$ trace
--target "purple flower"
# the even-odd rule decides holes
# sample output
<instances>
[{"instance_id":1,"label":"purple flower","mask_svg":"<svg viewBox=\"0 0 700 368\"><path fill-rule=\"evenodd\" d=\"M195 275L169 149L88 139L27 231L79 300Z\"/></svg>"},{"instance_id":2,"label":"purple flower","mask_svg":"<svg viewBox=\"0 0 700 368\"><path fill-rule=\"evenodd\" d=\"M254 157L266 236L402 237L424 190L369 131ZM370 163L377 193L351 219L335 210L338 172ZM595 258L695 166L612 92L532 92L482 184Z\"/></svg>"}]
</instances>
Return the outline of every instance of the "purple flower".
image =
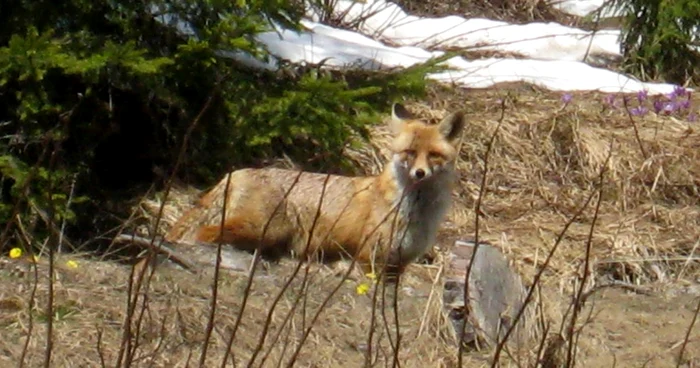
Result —
<instances>
[{"instance_id":1,"label":"purple flower","mask_svg":"<svg viewBox=\"0 0 700 368\"><path fill-rule=\"evenodd\" d=\"M609 94L605 96L604 101L606 104L610 105L614 105L615 99L615 95L613 94Z\"/></svg>"},{"instance_id":2,"label":"purple flower","mask_svg":"<svg viewBox=\"0 0 700 368\"><path fill-rule=\"evenodd\" d=\"M664 103L661 101L658 100L658 99L653 102L653 107L656 114L657 114L662 111L664 107Z\"/></svg>"},{"instance_id":3,"label":"purple flower","mask_svg":"<svg viewBox=\"0 0 700 368\"><path fill-rule=\"evenodd\" d=\"M678 108L677 104L673 101L671 101L663 104L663 112L667 113L665 114L670 114L676 111Z\"/></svg>"},{"instance_id":4,"label":"purple flower","mask_svg":"<svg viewBox=\"0 0 700 368\"><path fill-rule=\"evenodd\" d=\"M639 102L642 102L646 100L648 96L648 91L646 90L640 90L637 94L637 98Z\"/></svg>"},{"instance_id":5,"label":"purple flower","mask_svg":"<svg viewBox=\"0 0 700 368\"><path fill-rule=\"evenodd\" d=\"M684 87L680 86L674 86L674 90L670 94L666 95L667 98L674 101L679 97L684 95L686 94L686 90Z\"/></svg>"},{"instance_id":6,"label":"purple flower","mask_svg":"<svg viewBox=\"0 0 700 368\"><path fill-rule=\"evenodd\" d=\"M567 104L572 101L573 95L569 93L566 93L562 95L561 100L566 104Z\"/></svg>"},{"instance_id":7,"label":"purple flower","mask_svg":"<svg viewBox=\"0 0 700 368\"><path fill-rule=\"evenodd\" d=\"M639 106L630 110L631 115L636 116L641 116L645 115L648 111L649 110L645 107L643 106Z\"/></svg>"},{"instance_id":8,"label":"purple flower","mask_svg":"<svg viewBox=\"0 0 700 368\"><path fill-rule=\"evenodd\" d=\"M677 96L682 96L686 93L686 89L684 87L680 86L675 86L674 89L673 93Z\"/></svg>"},{"instance_id":9,"label":"purple flower","mask_svg":"<svg viewBox=\"0 0 700 368\"><path fill-rule=\"evenodd\" d=\"M677 104L679 107L680 108L686 109L690 108L690 100L688 99L686 100L682 100L684 101L677 102Z\"/></svg>"}]
</instances>

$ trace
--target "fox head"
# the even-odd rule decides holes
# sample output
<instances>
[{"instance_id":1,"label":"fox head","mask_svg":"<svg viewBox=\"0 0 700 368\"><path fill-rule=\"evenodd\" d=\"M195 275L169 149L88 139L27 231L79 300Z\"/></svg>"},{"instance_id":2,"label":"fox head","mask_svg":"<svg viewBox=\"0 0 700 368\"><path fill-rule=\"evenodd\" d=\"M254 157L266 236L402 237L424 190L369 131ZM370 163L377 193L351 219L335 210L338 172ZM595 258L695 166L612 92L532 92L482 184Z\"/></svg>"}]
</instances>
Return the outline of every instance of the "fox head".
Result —
<instances>
[{"instance_id":1,"label":"fox head","mask_svg":"<svg viewBox=\"0 0 700 368\"><path fill-rule=\"evenodd\" d=\"M394 104L392 108L392 115L390 125L394 138L391 148L394 154L393 161L395 168L414 182L427 180L446 169L451 169L458 154L457 145L465 124L463 112L456 112L447 116L438 124L429 124L417 119L400 104Z\"/></svg>"}]
</instances>

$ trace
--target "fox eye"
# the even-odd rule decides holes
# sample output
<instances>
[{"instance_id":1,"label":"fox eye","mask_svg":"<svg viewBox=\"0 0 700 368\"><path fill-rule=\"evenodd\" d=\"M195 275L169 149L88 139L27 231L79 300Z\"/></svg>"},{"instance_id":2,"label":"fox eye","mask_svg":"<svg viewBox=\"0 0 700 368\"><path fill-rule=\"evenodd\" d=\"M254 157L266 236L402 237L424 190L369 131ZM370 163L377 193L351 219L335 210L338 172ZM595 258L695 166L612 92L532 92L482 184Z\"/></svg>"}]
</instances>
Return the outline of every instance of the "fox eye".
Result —
<instances>
[{"instance_id":1,"label":"fox eye","mask_svg":"<svg viewBox=\"0 0 700 368\"><path fill-rule=\"evenodd\" d=\"M404 152L407 156L411 157L415 157L416 155L416 151L414 150L412 150L408 149L410 150L405 150Z\"/></svg>"},{"instance_id":2,"label":"fox eye","mask_svg":"<svg viewBox=\"0 0 700 368\"><path fill-rule=\"evenodd\" d=\"M437 159L441 157L441 154L440 154L436 152L429 152L428 154L428 158L431 159Z\"/></svg>"}]
</instances>

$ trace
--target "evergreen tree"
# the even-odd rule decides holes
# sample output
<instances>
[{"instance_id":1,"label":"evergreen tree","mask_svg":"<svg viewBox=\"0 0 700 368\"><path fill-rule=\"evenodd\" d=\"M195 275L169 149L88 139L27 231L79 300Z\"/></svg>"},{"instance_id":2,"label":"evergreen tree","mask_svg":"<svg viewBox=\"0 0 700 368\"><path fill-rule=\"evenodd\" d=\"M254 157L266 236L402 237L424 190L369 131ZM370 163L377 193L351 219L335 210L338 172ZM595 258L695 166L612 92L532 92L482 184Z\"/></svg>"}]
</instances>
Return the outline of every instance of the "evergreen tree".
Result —
<instances>
[{"instance_id":1,"label":"evergreen tree","mask_svg":"<svg viewBox=\"0 0 700 368\"><path fill-rule=\"evenodd\" d=\"M696 85L700 82L699 68L700 64L700 0L676 0L672 1L658 0L614 0L609 4L615 12L619 12L625 15L623 19L622 50L626 66L635 74L647 79L655 79L660 78L679 84L683 84L688 81Z\"/></svg>"}]
</instances>

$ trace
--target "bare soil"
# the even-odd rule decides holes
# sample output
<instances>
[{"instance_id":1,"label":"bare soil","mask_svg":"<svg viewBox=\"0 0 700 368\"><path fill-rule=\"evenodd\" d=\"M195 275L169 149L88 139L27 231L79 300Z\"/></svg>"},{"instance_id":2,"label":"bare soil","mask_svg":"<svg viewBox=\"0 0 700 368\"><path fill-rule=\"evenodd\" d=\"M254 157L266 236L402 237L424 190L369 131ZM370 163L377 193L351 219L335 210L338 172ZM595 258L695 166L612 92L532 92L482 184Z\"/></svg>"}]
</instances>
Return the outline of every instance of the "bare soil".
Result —
<instances>
[{"instance_id":1,"label":"bare soil","mask_svg":"<svg viewBox=\"0 0 700 368\"><path fill-rule=\"evenodd\" d=\"M296 367L362 367L367 354L374 290L381 294L382 288L371 288L366 295L358 295L356 289L361 280L342 281L338 273L317 265L311 265L307 293L300 293L305 266L276 306L265 342L253 366L286 366L321 305L334 288L341 287L323 310L298 354ZM700 296L698 291L665 284L656 291L644 294L613 288L599 291L584 309L577 353L577 367L674 367ZM111 367L117 361L123 332L130 270L128 266L76 257L79 266L75 269L65 266L68 257L58 259L54 320L53 367L100 367L102 358ZM136 367L184 367L198 365L210 311L212 271L195 276L178 269L162 266L154 276L140 329L134 324L132 333L138 337L139 348L134 353ZM457 352L444 317L439 311L439 290L432 285L438 269L427 266L411 267L399 291L398 301L400 341L399 359L403 367L455 367ZM29 303L35 277L27 262L2 262L0 295L0 365L9 367L17 365L30 335L25 367L42 366L46 344L47 263L40 261L35 305ZM274 267L274 276L264 273L256 278L231 350L237 366L248 364L262 333L269 309L295 264L289 260ZM221 277L215 325L207 354L206 366L220 366L242 302L246 281L245 275L224 273ZM371 355L376 365L391 364L393 357L390 338L395 341L392 289L388 289L386 299L378 295ZM684 367L696 367L700 362L700 335L696 326L685 348ZM488 352L467 349L464 356L464 366L489 367ZM566 295L560 295L547 306L554 331L558 330L556 316L566 312ZM525 351L521 366L535 366L531 354ZM562 348L557 361L562 362L567 352ZM283 322L292 310L288 323Z\"/></svg>"}]
</instances>

